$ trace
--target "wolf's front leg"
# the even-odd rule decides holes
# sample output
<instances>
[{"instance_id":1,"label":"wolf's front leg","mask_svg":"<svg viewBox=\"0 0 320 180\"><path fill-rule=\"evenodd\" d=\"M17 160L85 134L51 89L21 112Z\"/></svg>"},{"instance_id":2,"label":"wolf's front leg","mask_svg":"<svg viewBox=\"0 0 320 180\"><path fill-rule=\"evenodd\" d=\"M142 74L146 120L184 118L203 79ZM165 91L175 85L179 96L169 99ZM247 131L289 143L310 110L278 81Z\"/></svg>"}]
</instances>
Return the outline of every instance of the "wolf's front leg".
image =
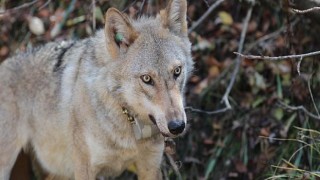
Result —
<instances>
[{"instance_id":1,"label":"wolf's front leg","mask_svg":"<svg viewBox=\"0 0 320 180\"><path fill-rule=\"evenodd\" d=\"M145 148L147 149L142 150L141 154L139 158L136 162L137 171L138 179L141 180L148 180L152 179L157 180L162 180L161 165L163 154L164 146L164 142L162 142L158 144L155 144L151 147Z\"/></svg>"},{"instance_id":2,"label":"wolf's front leg","mask_svg":"<svg viewBox=\"0 0 320 180\"><path fill-rule=\"evenodd\" d=\"M155 164L150 164L147 159L142 159L142 160L136 163L137 169L137 175L139 180L162 180L162 175L160 167L160 164L156 166Z\"/></svg>"},{"instance_id":3,"label":"wolf's front leg","mask_svg":"<svg viewBox=\"0 0 320 180\"><path fill-rule=\"evenodd\" d=\"M77 180L95 180L96 178L96 169L93 167L92 166L90 162L90 157L87 146L85 146L84 138L79 134L78 133L74 133L73 153L74 171L74 179Z\"/></svg>"},{"instance_id":4,"label":"wolf's front leg","mask_svg":"<svg viewBox=\"0 0 320 180\"><path fill-rule=\"evenodd\" d=\"M79 161L75 161L74 178L76 180L95 180L96 178L94 173L92 172L94 172L90 167L88 164L88 162L82 161L80 157L78 160Z\"/></svg>"},{"instance_id":5,"label":"wolf's front leg","mask_svg":"<svg viewBox=\"0 0 320 180\"><path fill-rule=\"evenodd\" d=\"M74 179L77 180L95 180L96 177L95 176L94 171L90 165L88 156L87 155L83 153L78 151L79 150L75 150L74 153L73 157L74 161Z\"/></svg>"}]
</instances>

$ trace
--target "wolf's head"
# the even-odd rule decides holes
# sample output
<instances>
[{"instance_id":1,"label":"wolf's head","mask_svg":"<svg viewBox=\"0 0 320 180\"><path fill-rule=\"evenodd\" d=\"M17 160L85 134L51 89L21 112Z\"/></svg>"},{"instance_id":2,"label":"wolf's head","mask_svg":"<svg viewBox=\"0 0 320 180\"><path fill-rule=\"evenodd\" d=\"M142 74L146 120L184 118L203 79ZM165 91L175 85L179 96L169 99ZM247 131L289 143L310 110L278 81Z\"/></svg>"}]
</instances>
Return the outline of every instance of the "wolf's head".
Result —
<instances>
[{"instance_id":1,"label":"wolf's head","mask_svg":"<svg viewBox=\"0 0 320 180\"><path fill-rule=\"evenodd\" d=\"M135 21L130 20L126 15L113 8L109 9L106 14L105 34L108 52L114 61L120 66L117 71L117 92L123 104L129 111L134 116L145 124L156 124L162 134L166 136L174 137L180 134L185 130L186 122L186 115L184 109L184 88L188 77L192 70L193 66L190 49L192 48L188 38L187 31L186 13L187 5L186 0L171 0L165 9L160 12L155 18L143 17Z\"/></svg>"}]
</instances>

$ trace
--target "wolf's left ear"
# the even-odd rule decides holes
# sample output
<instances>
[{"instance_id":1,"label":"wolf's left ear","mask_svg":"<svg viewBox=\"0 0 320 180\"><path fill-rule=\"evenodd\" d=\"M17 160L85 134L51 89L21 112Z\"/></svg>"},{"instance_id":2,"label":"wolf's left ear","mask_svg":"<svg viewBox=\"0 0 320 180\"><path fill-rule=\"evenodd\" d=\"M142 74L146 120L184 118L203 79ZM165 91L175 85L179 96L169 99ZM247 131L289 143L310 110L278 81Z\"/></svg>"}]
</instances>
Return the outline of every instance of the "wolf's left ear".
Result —
<instances>
[{"instance_id":1,"label":"wolf's left ear","mask_svg":"<svg viewBox=\"0 0 320 180\"><path fill-rule=\"evenodd\" d=\"M126 50L134 41L138 36L138 34L135 30L130 22L129 18L124 14L123 14L116 9L115 8L111 8L106 12L105 19L105 33L106 43L107 49L110 54L112 58L114 58L118 57L122 50Z\"/></svg>"},{"instance_id":2,"label":"wolf's left ear","mask_svg":"<svg viewBox=\"0 0 320 180\"><path fill-rule=\"evenodd\" d=\"M167 6L164 10L160 11L160 15L161 21L164 27L169 29L172 33L181 37L187 37L188 33L187 28L187 18L186 20L187 14L187 1L185 0L170 0Z\"/></svg>"}]
</instances>

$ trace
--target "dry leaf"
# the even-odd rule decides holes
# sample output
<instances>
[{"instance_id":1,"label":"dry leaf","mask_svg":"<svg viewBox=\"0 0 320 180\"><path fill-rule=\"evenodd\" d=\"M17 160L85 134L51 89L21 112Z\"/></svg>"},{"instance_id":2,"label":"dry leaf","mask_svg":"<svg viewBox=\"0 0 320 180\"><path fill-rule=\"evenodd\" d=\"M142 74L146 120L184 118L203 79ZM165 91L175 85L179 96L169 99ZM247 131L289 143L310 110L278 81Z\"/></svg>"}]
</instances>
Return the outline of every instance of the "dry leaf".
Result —
<instances>
[{"instance_id":1,"label":"dry leaf","mask_svg":"<svg viewBox=\"0 0 320 180\"><path fill-rule=\"evenodd\" d=\"M44 28L44 24L42 20L40 18L36 17L32 17L28 19L28 25L31 32L36 35L40 35L44 34L45 30Z\"/></svg>"},{"instance_id":2,"label":"dry leaf","mask_svg":"<svg viewBox=\"0 0 320 180\"><path fill-rule=\"evenodd\" d=\"M227 25L231 25L233 23L233 19L231 15L228 13L224 11L220 11L218 14L219 17L222 23L222 24Z\"/></svg>"}]
</instances>

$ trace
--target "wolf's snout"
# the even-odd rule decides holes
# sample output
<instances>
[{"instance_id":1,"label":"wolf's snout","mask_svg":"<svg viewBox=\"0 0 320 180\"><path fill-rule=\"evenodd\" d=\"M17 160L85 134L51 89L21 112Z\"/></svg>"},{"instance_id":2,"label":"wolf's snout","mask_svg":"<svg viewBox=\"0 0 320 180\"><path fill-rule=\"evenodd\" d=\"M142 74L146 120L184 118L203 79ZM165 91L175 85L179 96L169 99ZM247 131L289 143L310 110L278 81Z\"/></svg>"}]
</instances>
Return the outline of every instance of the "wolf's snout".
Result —
<instances>
[{"instance_id":1,"label":"wolf's snout","mask_svg":"<svg viewBox=\"0 0 320 180\"><path fill-rule=\"evenodd\" d=\"M172 120L174 121L170 121L168 124L168 128L170 132L171 133L175 135L177 135L183 132L185 127L185 122L181 120Z\"/></svg>"}]
</instances>

